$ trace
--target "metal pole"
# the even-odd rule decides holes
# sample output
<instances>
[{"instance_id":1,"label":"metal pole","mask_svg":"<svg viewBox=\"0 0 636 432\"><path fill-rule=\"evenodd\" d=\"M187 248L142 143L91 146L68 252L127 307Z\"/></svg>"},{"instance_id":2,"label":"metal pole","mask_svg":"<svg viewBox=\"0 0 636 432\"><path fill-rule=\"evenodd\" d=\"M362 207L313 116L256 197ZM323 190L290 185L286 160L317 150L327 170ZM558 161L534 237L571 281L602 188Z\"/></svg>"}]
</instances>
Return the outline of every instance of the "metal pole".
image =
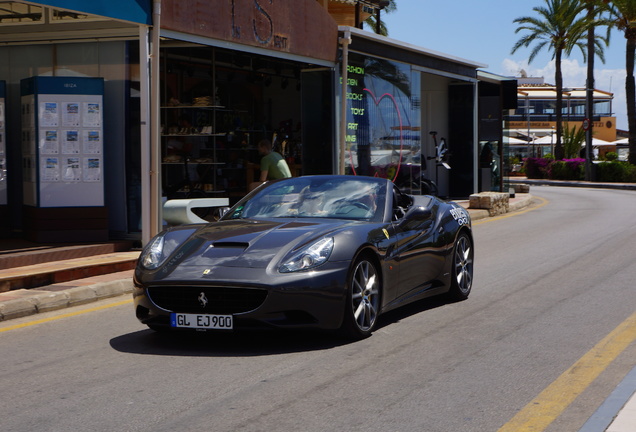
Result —
<instances>
[{"instance_id":1,"label":"metal pole","mask_svg":"<svg viewBox=\"0 0 636 432\"><path fill-rule=\"evenodd\" d=\"M160 162L161 156L160 133L160 75L159 71L160 53L160 32L161 0L153 0L153 22L151 56L151 75L150 86L151 90L150 99L151 104L150 111L150 133L151 137L150 154L150 221L149 233L152 237L159 232L162 226L160 182L160 177L161 169Z\"/></svg>"},{"instance_id":2,"label":"metal pole","mask_svg":"<svg viewBox=\"0 0 636 432\"><path fill-rule=\"evenodd\" d=\"M587 69L586 92L586 109L587 129L585 135L586 140L585 151L585 180L590 181L596 181L593 170L592 153L593 127L593 116L594 78L594 55L595 57L594 47L595 33L594 26L589 26L587 38ZM588 1L588 18L594 19L594 7L592 1Z\"/></svg>"},{"instance_id":3,"label":"metal pole","mask_svg":"<svg viewBox=\"0 0 636 432\"><path fill-rule=\"evenodd\" d=\"M150 107L150 78L149 35L149 31L148 27L140 27L139 37L140 61L140 130L141 174L141 219L142 245L146 245L151 240L151 208L150 177L146 174L150 172L150 157L151 153L150 136L151 136L149 115Z\"/></svg>"}]
</instances>

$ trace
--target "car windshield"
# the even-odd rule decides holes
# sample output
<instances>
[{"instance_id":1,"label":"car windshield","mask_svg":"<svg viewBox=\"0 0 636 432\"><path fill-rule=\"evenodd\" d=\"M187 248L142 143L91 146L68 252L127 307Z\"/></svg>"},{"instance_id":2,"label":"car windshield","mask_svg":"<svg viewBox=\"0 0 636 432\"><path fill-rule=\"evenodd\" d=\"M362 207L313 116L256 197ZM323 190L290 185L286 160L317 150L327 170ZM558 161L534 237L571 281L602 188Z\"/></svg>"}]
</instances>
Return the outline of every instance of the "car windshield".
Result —
<instances>
[{"instance_id":1,"label":"car windshield","mask_svg":"<svg viewBox=\"0 0 636 432\"><path fill-rule=\"evenodd\" d=\"M226 215L225 219L254 218L333 218L372 221L380 221L384 214L387 180L349 176L309 176L287 179L270 183L242 200Z\"/></svg>"}]
</instances>

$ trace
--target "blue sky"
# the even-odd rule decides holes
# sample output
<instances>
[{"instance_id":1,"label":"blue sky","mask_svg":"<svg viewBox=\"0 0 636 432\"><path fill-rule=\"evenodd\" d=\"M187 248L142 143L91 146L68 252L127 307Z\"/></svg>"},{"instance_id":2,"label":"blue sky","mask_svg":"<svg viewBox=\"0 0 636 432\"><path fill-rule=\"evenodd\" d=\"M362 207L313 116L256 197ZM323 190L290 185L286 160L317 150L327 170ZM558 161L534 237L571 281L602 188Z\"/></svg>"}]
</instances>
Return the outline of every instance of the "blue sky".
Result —
<instances>
[{"instance_id":1,"label":"blue sky","mask_svg":"<svg viewBox=\"0 0 636 432\"><path fill-rule=\"evenodd\" d=\"M552 52L544 50L528 65L528 58L532 48L521 48L513 55L511 50L515 42L522 37L522 33L514 33L518 26L512 20L524 16L537 16L531 8L545 4L542 0L396 0L397 11L381 16L389 28L389 37L415 45L486 65L483 70L506 76L517 76L520 70L525 70L529 76L543 76L548 83L554 83L554 65L551 60ZM606 63L601 63L599 59L595 59L595 88L614 93L613 109L617 118L617 128L627 130L624 84L625 80L625 39L621 33L616 32L611 35L610 46L605 49ZM586 66L579 50L563 61L564 87L585 87Z\"/></svg>"}]
</instances>

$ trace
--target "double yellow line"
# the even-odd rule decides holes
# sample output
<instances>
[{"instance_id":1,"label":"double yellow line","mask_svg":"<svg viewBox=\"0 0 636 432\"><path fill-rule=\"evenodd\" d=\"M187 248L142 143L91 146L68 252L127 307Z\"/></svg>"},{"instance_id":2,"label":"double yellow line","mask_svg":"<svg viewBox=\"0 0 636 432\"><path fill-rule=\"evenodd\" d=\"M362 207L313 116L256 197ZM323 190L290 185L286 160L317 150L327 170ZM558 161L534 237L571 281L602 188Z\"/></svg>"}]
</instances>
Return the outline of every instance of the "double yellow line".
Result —
<instances>
[{"instance_id":1,"label":"double yellow line","mask_svg":"<svg viewBox=\"0 0 636 432\"><path fill-rule=\"evenodd\" d=\"M636 311L582 357L545 389L532 401L499 430L499 432L509 432L544 431L625 349L636 340Z\"/></svg>"}]
</instances>

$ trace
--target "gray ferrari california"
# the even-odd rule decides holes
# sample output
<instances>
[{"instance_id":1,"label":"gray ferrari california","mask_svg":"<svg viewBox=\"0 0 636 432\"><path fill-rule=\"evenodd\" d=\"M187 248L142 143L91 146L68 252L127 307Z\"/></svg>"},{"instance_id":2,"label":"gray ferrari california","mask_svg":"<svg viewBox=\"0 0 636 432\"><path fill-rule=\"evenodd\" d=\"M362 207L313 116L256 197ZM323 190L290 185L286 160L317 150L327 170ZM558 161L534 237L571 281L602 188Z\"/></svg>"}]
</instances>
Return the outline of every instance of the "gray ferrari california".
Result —
<instances>
[{"instance_id":1,"label":"gray ferrari california","mask_svg":"<svg viewBox=\"0 0 636 432\"><path fill-rule=\"evenodd\" d=\"M292 178L265 183L239 201L216 222L172 227L160 233L147 244L140 257L134 275L134 305L137 319L154 330L232 331L260 327L338 329L350 337L361 338L371 335L379 315L402 305L434 295L445 294L455 300L467 299L472 287L474 251L470 217L467 211L456 203L441 200L435 197L403 194L390 180L370 177L329 175Z\"/></svg>"}]
</instances>

